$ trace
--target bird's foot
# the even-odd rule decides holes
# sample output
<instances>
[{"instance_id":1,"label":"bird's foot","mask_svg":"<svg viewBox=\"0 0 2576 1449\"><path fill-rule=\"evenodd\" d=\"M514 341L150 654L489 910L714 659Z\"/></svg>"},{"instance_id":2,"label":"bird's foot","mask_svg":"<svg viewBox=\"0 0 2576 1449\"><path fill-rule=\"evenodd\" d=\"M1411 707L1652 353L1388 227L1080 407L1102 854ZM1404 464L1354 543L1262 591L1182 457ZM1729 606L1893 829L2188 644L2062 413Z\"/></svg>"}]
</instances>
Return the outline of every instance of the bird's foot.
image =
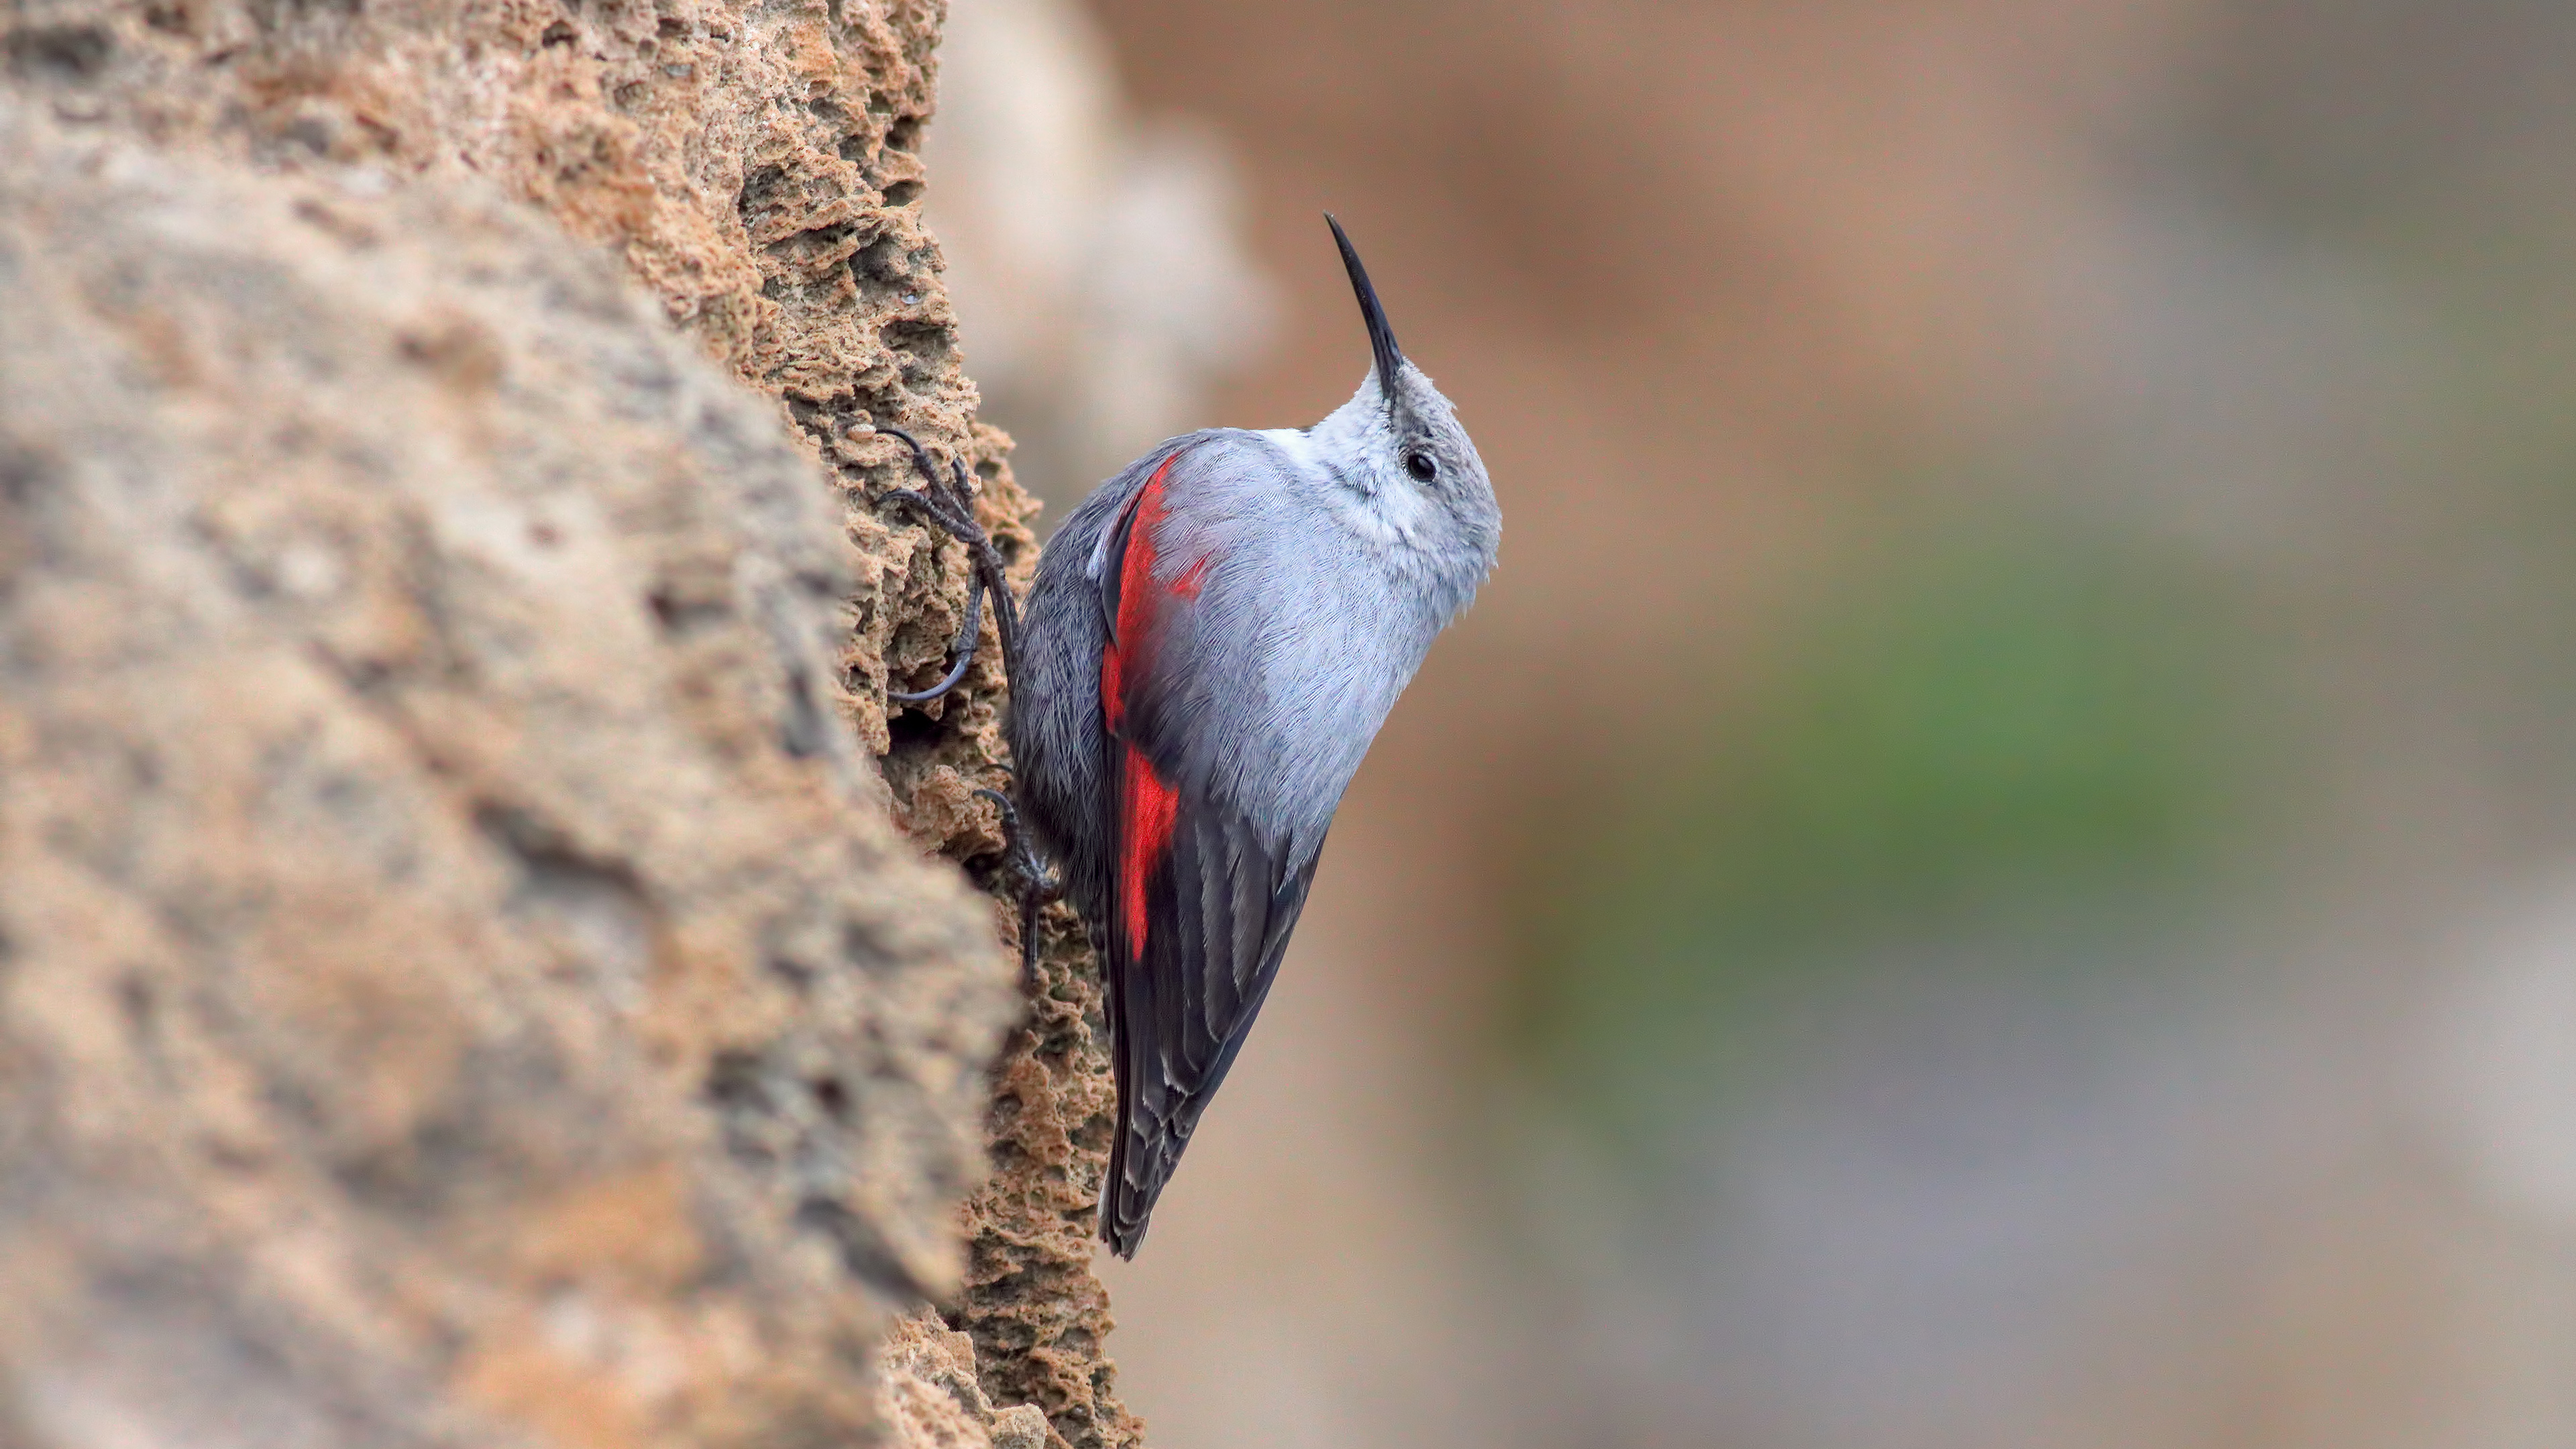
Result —
<instances>
[{"instance_id":1,"label":"bird's foot","mask_svg":"<svg viewBox=\"0 0 2576 1449\"><path fill-rule=\"evenodd\" d=\"M1033 990L1038 983L1037 958L1037 929L1039 912L1046 903L1062 897L1062 883L1048 871L1036 851L1012 801L1003 792L980 787L973 793L991 800L998 809L1004 840L1005 872L1017 879L1009 894L1019 909L1023 986Z\"/></svg>"},{"instance_id":2,"label":"bird's foot","mask_svg":"<svg viewBox=\"0 0 2576 1449\"><path fill-rule=\"evenodd\" d=\"M975 486L961 460L952 459L950 474L945 479L923 446L907 431L878 423L871 430L904 442L925 485L922 489L891 489L878 500L903 502L963 544L968 550L972 571L966 617L952 649L956 659L948 673L931 688L916 692L889 691L890 702L916 704L940 699L964 679L979 643L984 600L991 596L1007 687L1016 646L1017 617L1001 556L974 513Z\"/></svg>"},{"instance_id":3,"label":"bird's foot","mask_svg":"<svg viewBox=\"0 0 2576 1449\"><path fill-rule=\"evenodd\" d=\"M979 639L985 599L991 597L1007 692L1016 648L1017 616L1001 556L974 513L975 486L962 461L952 458L950 473L944 478L924 447L907 431L879 424L872 430L904 442L924 485L921 489L891 489L878 500L904 503L963 544L968 549L972 571L966 616L952 649L956 660L937 684L918 692L888 691L890 703L918 704L937 700L957 687L970 668ZM974 793L989 798L998 808L1005 844L1004 873L1016 882L1007 893L1019 908L1023 983L1033 988L1037 978L1037 918L1044 904L1061 896L1062 886L1047 870L1030 841L1013 802L1001 791L979 787Z\"/></svg>"}]
</instances>

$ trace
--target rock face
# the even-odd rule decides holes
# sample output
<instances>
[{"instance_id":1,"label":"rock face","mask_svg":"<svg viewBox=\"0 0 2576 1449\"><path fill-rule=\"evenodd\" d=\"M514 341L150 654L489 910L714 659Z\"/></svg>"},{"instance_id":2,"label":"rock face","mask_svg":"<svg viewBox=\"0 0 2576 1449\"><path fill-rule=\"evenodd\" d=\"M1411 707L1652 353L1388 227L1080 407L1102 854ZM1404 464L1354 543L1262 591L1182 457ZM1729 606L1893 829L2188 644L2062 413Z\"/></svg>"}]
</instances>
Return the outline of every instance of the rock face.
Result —
<instances>
[{"instance_id":1,"label":"rock face","mask_svg":"<svg viewBox=\"0 0 2576 1449\"><path fill-rule=\"evenodd\" d=\"M1017 568L1035 555L998 435L975 425L931 242L914 214L937 11L903 4L31 2L0 22L0 1185L0 1445L1134 1443L1099 1344L1109 1325L1087 1238L1109 1101L1090 963L1059 908L1029 1029L995 908L926 851L989 872L1001 842L973 787L1004 784L992 639L955 696L889 720L882 691L936 678L965 600L963 551L872 499L906 482L907 454L868 424L900 425L980 479L979 511ZM868 1370L887 1317L928 1297L952 1320L901 1326L880 1385Z\"/></svg>"}]
</instances>

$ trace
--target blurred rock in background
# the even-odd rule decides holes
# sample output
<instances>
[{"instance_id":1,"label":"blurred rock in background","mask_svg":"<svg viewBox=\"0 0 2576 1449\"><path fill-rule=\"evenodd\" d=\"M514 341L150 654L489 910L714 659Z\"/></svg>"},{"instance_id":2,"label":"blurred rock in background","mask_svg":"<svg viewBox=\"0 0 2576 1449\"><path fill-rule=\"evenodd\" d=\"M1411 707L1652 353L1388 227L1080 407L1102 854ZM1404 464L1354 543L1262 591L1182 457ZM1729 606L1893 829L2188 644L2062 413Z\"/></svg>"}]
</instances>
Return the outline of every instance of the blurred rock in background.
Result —
<instances>
[{"instance_id":1,"label":"blurred rock in background","mask_svg":"<svg viewBox=\"0 0 2576 1449\"><path fill-rule=\"evenodd\" d=\"M878 1440L867 1355L888 1314L959 1280L955 1201L980 1173L981 1074L1013 1006L983 905L894 831L856 733L824 714L850 633L843 598L859 561L827 492L765 404L678 339L609 262L499 195L261 173L51 121L4 93L0 102L0 949L0 1441L11 1445L700 1444L812 1431Z\"/></svg>"},{"instance_id":2,"label":"blurred rock in background","mask_svg":"<svg viewBox=\"0 0 2576 1449\"><path fill-rule=\"evenodd\" d=\"M1153 441L1201 425L1217 385L1260 356L1273 325L1272 287L1247 254L1239 234L1237 165L1219 132L1172 116L1140 116L1123 90L1096 19L1075 0L978 0L953 7L942 55L939 117L925 139L924 158L939 179L924 205L942 240L952 292L960 299L987 418L1013 434L1015 470L1059 515Z\"/></svg>"},{"instance_id":3,"label":"blurred rock in background","mask_svg":"<svg viewBox=\"0 0 2576 1449\"><path fill-rule=\"evenodd\" d=\"M29 0L0 17L0 1283L0 1444L28 1449L373 1444L1117 1446L1134 1440L1089 1319L1102 1296L1082 1257L994 1282L992 1243L1080 1233L1056 1208L1103 1159L1074 1148L988 1179L993 1063L1032 1054L994 906L953 866L1002 846L974 785L1000 782L997 650L927 708L891 709L887 687L939 677L967 602L963 550L879 501L912 459L871 424L901 425L981 481L974 507L1022 571L1036 554L997 434L978 425L919 201L939 15L905 4L290 5ZM1050 991L1052 1098L1016 1078L1020 1104L1080 1133L1107 1074L1080 1027L1092 997L1081 979ZM906 1321L934 1297L970 1328L1042 1320L1010 1345Z\"/></svg>"}]
</instances>

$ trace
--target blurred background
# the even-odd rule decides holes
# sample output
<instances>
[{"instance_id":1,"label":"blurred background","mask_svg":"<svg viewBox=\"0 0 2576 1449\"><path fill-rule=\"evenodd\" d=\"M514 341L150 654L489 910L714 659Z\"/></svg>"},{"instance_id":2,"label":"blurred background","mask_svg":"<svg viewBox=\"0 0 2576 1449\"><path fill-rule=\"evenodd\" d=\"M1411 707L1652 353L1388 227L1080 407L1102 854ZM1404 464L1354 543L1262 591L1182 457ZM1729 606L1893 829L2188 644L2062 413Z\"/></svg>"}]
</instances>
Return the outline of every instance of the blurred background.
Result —
<instances>
[{"instance_id":1,"label":"blurred background","mask_svg":"<svg viewBox=\"0 0 2576 1449\"><path fill-rule=\"evenodd\" d=\"M2576 85L2576 8L2546 0L2128 0L1761 4L1631 0L953 0L930 192L975 377L1053 513L1168 432L1311 422L1361 380L1366 346L1318 212L1336 209L1366 254L1402 339L1473 428L1507 512L1502 567L1404 699L1349 796L1282 981L1133 1265L1109 1263L1124 1389L1160 1449L1601 1445L2563 1449L2576 1441Z\"/></svg>"}]
</instances>

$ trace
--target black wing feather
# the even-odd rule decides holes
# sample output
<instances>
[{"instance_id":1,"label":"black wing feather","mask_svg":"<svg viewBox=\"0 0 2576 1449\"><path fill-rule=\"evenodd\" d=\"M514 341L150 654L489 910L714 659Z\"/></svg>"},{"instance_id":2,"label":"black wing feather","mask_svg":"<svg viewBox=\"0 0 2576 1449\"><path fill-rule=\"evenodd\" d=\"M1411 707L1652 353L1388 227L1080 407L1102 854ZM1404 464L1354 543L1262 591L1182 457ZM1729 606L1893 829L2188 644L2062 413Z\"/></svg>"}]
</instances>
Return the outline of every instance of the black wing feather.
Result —
<instances>
[{"instance_id":1,"label":"black wing feather","mask_svg":"<svg viewBox=\"0 0 2576 1449\"><path fill-rule=\"evenodd\" d=\"M1141 960L1129 961L1122 928L1114 925L1110 979L1120 1103L1118 1132L1102 1212L1102 1234L1121 1256L1132 1256L1144 1234L1155 1200L1171 1176L1206 1106L1230 1069L1273 982L1313 877L1315 858L1290 871L1248 823L1221 806L1184 796L1171 850L1148 879L1146 945Z\"/></svg>"}]
</instances>

